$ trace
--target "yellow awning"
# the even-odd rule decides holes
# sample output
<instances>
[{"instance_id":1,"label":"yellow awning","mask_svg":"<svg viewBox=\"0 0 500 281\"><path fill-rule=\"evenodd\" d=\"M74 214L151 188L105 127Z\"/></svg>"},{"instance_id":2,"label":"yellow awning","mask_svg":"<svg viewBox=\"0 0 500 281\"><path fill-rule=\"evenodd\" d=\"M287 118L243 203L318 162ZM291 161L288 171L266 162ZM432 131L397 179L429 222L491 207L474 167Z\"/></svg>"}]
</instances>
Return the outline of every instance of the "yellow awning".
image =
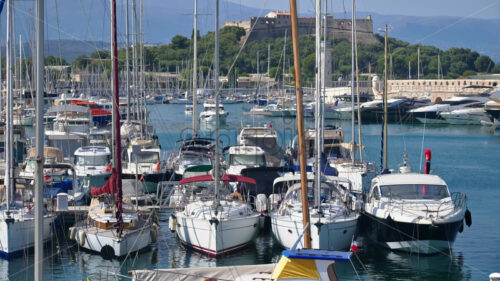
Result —
<instances>
[{"instance_id":1,"label":"yellow awning","mask_svg":"<svg viewBox=\"0 0 500 281\"><path fill-rule=\"evenodd\" d=\"M284 256L282 256L279 262L276 266L271 277L275 280L291 278L300 278L316 280L320 280L320 276L317 270L315 260L311 259L290 259Z\"/></svg>"}]
</instances>

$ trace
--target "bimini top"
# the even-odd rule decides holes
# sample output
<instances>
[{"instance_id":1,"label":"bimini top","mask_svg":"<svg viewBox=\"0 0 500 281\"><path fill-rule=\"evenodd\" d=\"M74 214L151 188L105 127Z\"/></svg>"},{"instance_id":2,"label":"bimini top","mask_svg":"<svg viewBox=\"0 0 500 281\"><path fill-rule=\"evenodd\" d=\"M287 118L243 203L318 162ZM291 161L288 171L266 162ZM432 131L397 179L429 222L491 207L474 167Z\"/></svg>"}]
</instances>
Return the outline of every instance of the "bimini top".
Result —
<instances>
[{"instance_id":1,"label":"bimini top","mask_svg":"<svg viewBox=\"0 0 500 281\"><path fill-rule=\"evenodd\" d=\"M372 182L376 182L380 185L394 185L413 184L436 185L446 185L446 183L443 179L436 175L425 174L415 173L405 173L403 174L398 173L394 174L388 174L380 175L374 178Z\"/></svg>"}]
</instances>

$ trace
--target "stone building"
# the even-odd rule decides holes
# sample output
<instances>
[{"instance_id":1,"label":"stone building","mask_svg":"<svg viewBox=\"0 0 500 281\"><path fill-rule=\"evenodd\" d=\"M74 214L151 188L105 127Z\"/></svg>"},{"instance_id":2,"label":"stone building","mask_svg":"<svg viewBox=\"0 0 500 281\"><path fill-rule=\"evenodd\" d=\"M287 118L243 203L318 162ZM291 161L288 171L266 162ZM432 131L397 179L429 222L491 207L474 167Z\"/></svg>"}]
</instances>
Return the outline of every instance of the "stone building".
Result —
<instances>
[{"instance_id":1,"label":"stone building","mask_svg":"<svg viewBox=\"0 0 500 281\"><path fill-rule=\"evenodd\" d=\"M248 36L248 40L260 40L262 39L284 37L286 29L290 36L291 21L289 12L274 11L267 14L263 17L252 17L246 21L235 21L227 22L222 26L237 26L245 29L246 35L241 38L242 43ZM327 30L328 36L335 38L345 38L351 41L351 31L352 19L340 19L334 18L330 14L327 19ZM370 15L365 18L357 19L356 22L358 42L362 44L370 44L379 42L373 33L373 25ZM308 34L315 35L315 17L298 18L299 35L304 35Z\"/></svg>"}]
</instances>

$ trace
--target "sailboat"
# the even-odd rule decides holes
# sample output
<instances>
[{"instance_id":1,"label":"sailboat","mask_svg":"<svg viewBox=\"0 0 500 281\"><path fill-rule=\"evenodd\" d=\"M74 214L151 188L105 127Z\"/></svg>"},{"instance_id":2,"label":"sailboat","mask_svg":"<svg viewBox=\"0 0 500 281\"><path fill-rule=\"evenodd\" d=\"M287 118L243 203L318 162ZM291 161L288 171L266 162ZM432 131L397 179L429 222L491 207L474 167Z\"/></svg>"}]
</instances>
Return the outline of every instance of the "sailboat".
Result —
<instances>
[{"instance_id":1,"label":"sailboat","mask_svg":"<svg viewBox=\"0 0 500 281\"><path fill-rule=\"evenodd\" d=\"M5 174L3 190L5 195L5 203L0 206L0 256L8 259L23 254L27 250L35 246L35 240L39 239L40 244L47 241L51 238L52 225L56 217L43 208L43 196L37 197L36 210L32 210L33 203L26 205L22 202L16 201L14 189L15 185L14 174L14 161L13 152L14 148L13 129L13 114L12 110L13 90L12 67L13 69L12 54L12 43L11 38L13 31L12 24L14 7L13 6L13 1L7 1L7 48L6 52L7 56L7 94L5 134ZM43 225L43 230L36 237L35 232L36 224L35 217L39 217L39 223ZM41 184L36 191L43 194L43 184ZM42 126L39 122L38 129Z\"/></svg>"},{"instance_id":2,"label":"sailboat","mask_svg":"<svg viewBox=\"0 0 500 281\"><path fill-rule=\"evenodd\" d=\"M348 249L356 230L359 214L351 209L347 201L354 202L354 197L349 193L351 182L332 176L327 177L322 176L321 157L322 153L321 138L322 125L321 104L321 87L320 74L316 73L315 134L315 144L314 173L307 176L299 175L279 178L275 180L275 184L281 184L288 188L279 209L271 214L271 222L273 235L284 248L291 248L299 236L300 232L305 226L302 220L302 208L309 208L311 228L311 248L316 249L341 250ZM318 65L320 50L320 1L316 0L316 56ZM307 182L305 191L299 183L293 183L299 180L303 182ZM309 194L315 200L310 207ZM301 241L299 247L305 248L305 243ZM307 192L307 197L303 196L303 192ZM305 159L306 155L299 155Z\"/></svg>"},{"instance_id":3,"label":"sailboat","mask_svg":"<svg viewBox=\"0 0 500 281\"><path fill-rule=\"evenodd\" d=\"M226 182L243 182L255 184L253 179L232 175L226 175L222 177L219 174L220 159L219 142L219 111L216 110L216 115L215 119L216 125L215 158L213 175L205 175L184 179L179 183L184 184L203 181L214 181L215 196L205 201L198 201L187 204L184 211L178 212L171 219L176 219L176 233L182 243L203 253L216 257L242 248L249 244L257 233L260 214L253 212L251 206L244 201L242 195L236 192L223 197L220 185L221 181ZM215 108L219 107L219 53L218 49L219 15L219 2L216 0L215 15L215 60L214 65L215 87Z\"/></svg>"},{"instance_id":4,"label":"sailboat","mask_svg":"<svg viewBox=\"0 0 500 281\"><path fill-rule=\"evenodd\" d=\"M84 248L99 253L106 258L119 257L125 256L133 252L144 250L149 247L151 242L155 242L158 234L158 228L148 220L143 218L131 204L123 201L122 194L121 145L120 126L120 116L118 107L119 101L119 90L117 48L116 13L116 0L113 0L111 9L112 29L112 51L113 85L114 99L113 108L115 115L112 126L115 132L114 141L114 153L112 173L108 182L103 186L99 188L93 188L91 191L92 199L87 219L74 227L70 228L70 239L76 240L79 245Z\"/></svg>"}]
</instances>

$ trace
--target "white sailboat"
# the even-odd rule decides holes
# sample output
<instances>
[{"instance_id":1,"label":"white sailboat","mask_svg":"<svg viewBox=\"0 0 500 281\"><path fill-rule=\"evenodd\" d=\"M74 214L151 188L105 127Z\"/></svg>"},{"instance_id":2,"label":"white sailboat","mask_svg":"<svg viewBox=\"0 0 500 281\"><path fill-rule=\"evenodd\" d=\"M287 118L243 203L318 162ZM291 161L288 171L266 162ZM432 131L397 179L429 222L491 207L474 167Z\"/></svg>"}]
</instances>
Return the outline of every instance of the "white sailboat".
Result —
<instances>
[{"instance_id":1,"label":"white sailboat","mask_svg":"<svg viewBox=\"0 0 500 281\"><path fill-rule=\"evenodd\" d=\"M4 191L6 202L0 206L0 256L7 258L11 258L17 255L22 255L26 250L35 246L35 239L41 244L51 238L52 223L54 222L55 216L47 212L43 206L43 196L36 196L36 210L32 210L32 204L25 206L16 202L14 190L14 183L13 130L13 119L12 106L13 92L12 69L13 65L12 56L12 43L11 38L13 30L12 27L12 18L14 9L12 0L7 2L7 76L7 102L5 140L5 166ZM43 181L39 181L40 184L36 190L39 195L43 194ZM37 222L35 220L36 216L39 224L44 228L35 234ZM41 124L36 126L41 130ZM44 143L36 141L42 145ZM38 99L39 102L44 100Z\"/></svg>"},{"instance_id":2,"label":"white sailboat","mask_svg":"<svg viewBox=\"0 0 500 281\"><path fill-rule=\"evenodd\" d=\"M130 204L123 202L122 193L121 143L120 128L120 115L117 106L119 103L119 92L117 48L116 13L116 1L113 0L111 8L112 28L113 41L112 44L112 55L114 106L114 117L112 126L114 133L114 147L113 170L110 179L103 187L92 189L90 194L95 197L92 200L87 220L70 229L70 238L77 241L81 247L99 253L104 257L108 258L125 256L133 252L140 251L148 248L151 242L155 242L158 234L158 228L148 220L143 218Z\"/></svg>"},{"instance_id":3,"label":"white sailboat","mask_svg":"<svg viewBox=\"0 0 500 281\"><path fill-rule=\"evenodd\" d=\"M217 109L215 114L216 130L214 178L212 175L204 175L191 178L183 179L180 184L202 181L214 181L215 197L206 201L198 201L187 204L184 211L175 213L176 225L176 233L182 243L206 254L213 256L217 256L240 249L250 243L258 230L258 225L260 214L253 212L250 205L242 201L242 197L239 193L226 197L222 196L220 188L220 181L243 181L249 183L255 184L254 180L249 178L227 175L221 178L219 174L220 157L219 154L219 112ZM215 41L215 60L214 65L215 87L215 108L219 108L219 53L218 49L219 15L219 2L216 0ZM238 200L232 200L235 195Z\"/></svg>"}]
</instances>

